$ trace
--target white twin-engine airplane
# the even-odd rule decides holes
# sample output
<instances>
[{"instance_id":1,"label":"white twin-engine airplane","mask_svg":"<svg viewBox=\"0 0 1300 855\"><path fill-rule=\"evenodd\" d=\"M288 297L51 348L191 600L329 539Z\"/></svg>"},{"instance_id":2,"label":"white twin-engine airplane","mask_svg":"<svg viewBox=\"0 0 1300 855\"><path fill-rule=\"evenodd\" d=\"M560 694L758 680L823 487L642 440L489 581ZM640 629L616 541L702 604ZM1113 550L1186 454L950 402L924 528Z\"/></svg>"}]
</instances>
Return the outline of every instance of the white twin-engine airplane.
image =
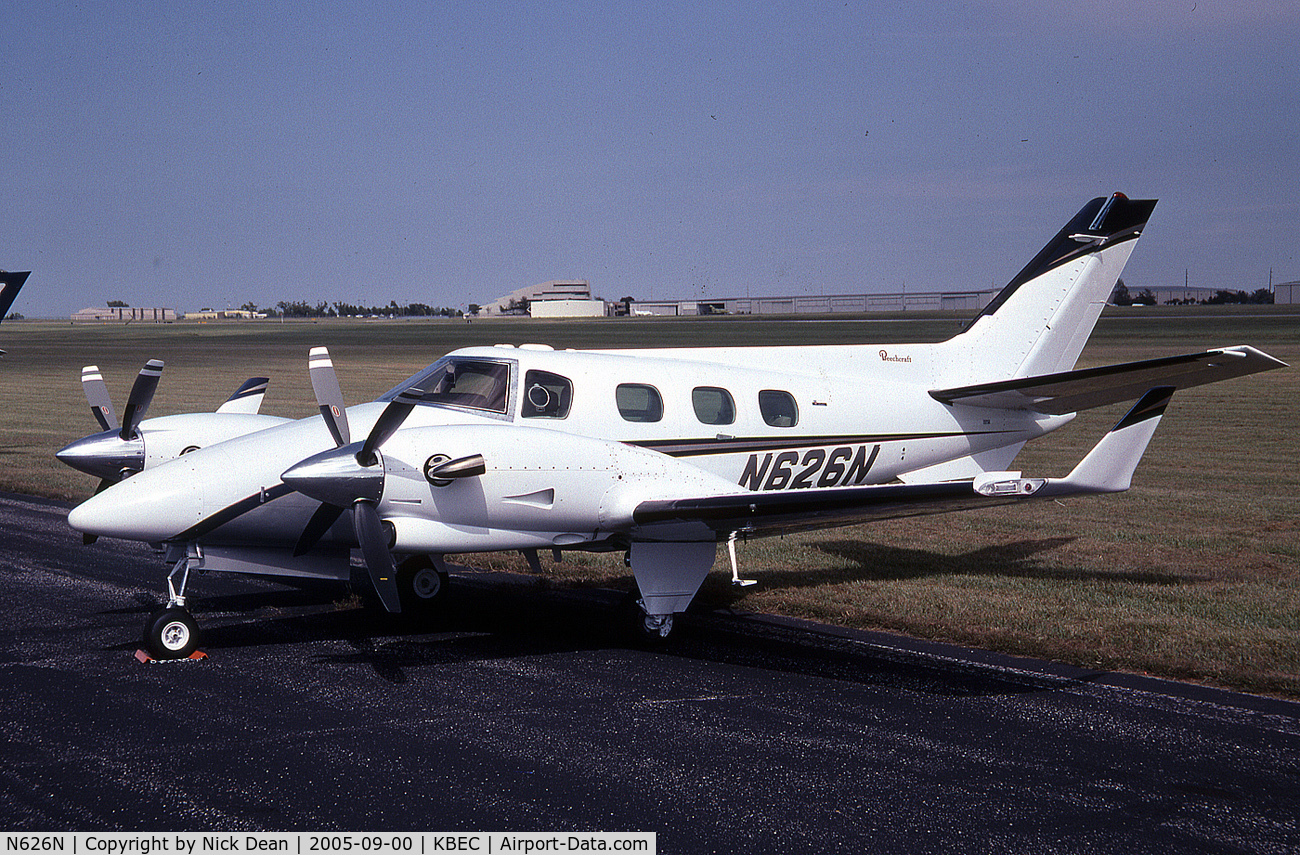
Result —
<instances>
[{"instance_id":1,"label":"white twin-engine airplane","mask_svg":"<svg viewBox=\"0 0 1300 855\"><path fill-rule=\"evenodd\" d=\"M144 420L73 443L59 458L106 478L101 491L69 513L70 526L86 534L163 544L170 564L168 607L149 617L144 642L158 658L187 656L197 645L198 627L185 608L185 583L193 570L345 579L356 548L384 605L394 613L435 603L446 582L445 554L521 549L537 567L537 550L625 550L639 590L636 629L648 638L665 638L713 565L718 543L749 537L1045 498L1124 491L1174 390L1284 366L1248 345L1080 371L1071 370L1155 204L1115 195L1090 201L961 333L943 343L568 351L533 345L464 348L447 355L373 402L346 408L327 350L311 350L310 374L322 416L266 425L253 414L247 432L205 445L198 437L221 434L214 412ZM1127 400L1138 402L1065 478L1026 477L1007 468L1024 443L1066 425L1077 411ZM139 443L139 454L122 467L122 443ZM105 466L94 467L96 443L106 443Z\"/></svg>"}]
</instances>

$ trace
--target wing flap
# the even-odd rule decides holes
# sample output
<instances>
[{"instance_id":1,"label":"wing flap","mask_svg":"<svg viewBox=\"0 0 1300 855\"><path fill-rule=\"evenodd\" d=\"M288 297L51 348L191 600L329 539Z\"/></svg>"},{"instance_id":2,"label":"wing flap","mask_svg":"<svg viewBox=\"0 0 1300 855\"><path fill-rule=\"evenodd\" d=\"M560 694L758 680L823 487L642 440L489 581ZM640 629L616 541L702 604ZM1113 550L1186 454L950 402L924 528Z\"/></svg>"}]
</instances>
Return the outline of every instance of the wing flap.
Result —
<instances>
[{"instance_id":1,"label":"wing flap","mask_svg":"<svg viewBox=\"0 0 1300 855\"><path fill-rule=\"evenodd\" d=\"M893 484L834 489L816 489L807 491L758 493L643 502L634 511L633 520L643 534L653 534L655 529L678 530L687 525L700 527L721 535L735 531L768 535L823 528L894 518L935 514L979 506L986 507L1010 501L978 494L969 480L931 484Z\"/></svg>"},{"instance_id":2,"label":"wing flap","mask_svg":"<svg viewBox=\"0 0 1300 855\"><path fill-rule=\"evenodd\" d=\"M1156 387L1183 389L1285 367L1284 363L1252 347L1243 345L1189 354L941 390L931 390L930 395L942 403L991 408L1025 410L1052 415L1060 415L1137 399Z\"/></svg>"}]
</instances>

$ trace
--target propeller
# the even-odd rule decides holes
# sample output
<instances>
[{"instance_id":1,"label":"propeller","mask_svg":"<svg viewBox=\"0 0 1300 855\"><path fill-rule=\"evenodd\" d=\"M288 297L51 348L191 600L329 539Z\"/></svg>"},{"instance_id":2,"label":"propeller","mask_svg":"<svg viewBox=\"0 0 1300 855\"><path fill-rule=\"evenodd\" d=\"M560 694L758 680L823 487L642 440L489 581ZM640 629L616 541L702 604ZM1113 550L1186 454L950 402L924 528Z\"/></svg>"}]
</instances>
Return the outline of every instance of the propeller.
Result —
<instances>
[{"instance_id":1,"label":"propeller","mask_svg":"<svg viewBox=\"0 0 1300 855\"><path fill-rule=\"evenodd\" d=\"M352 442L341 390L327 348L315 347L309 353L309 372L320 412L335 442L335 448L306 458L283 473L281 479L289 487L321 503L304 528L294 549L295 556L309 551L350 506L352 521L366 568L385 608L394 613L401 610L390 540L376 507L383 493L384 471L377 450L397 431L424 394L422 390L412 387L395 396L380 414L364 441L357 443Z\"/></svg>"},{"instance_id":2,"label":"propeller","mask_svg":"<svg viewBox=\"0 0 1300 855\"><path fill-rule=\"evenodd\" d=\"M81 379L83 390L91 409L93 415L100 426L101 430L113 430L119 427L111 400L105 382L98 366L91 365L83 367Z\"/></svg>"},{"instance_id":3,"label":"propeller","mask_svg":"<svg viewBox=\"0 0 1300 855\"><path fill-rule=\"evenodd\" d=\"M149 409L158 386L164 364L162 360L150 359L140 371L131 388L121 423L119 423L104 377L98 366L90 365L83 367L81 377L84 394L100 431L72 442L56 453L56 458L67 465L100 478L97 493L144 468L145 457L144 440L139 428ZM264 378L249 378L216 412L257 413L269 380Z\"/></svg>"},{"instance_id":4,"label":"propeller","mask_svg":"<svg viewBox=\"0 0 1300 855\"><path fill-rule=\"evenodd\" d=\"M101 431L73 442L56 453L56 458L71 467L101 478L97 493L144 467L144 444L138 428L152 402L163 368L163 360L151 359L142 368L133 384L123 416L123 421L119 423L103 376L97 366L85 366L82 371L82 386L92 413Z\"/></svg>"}]
</instances>

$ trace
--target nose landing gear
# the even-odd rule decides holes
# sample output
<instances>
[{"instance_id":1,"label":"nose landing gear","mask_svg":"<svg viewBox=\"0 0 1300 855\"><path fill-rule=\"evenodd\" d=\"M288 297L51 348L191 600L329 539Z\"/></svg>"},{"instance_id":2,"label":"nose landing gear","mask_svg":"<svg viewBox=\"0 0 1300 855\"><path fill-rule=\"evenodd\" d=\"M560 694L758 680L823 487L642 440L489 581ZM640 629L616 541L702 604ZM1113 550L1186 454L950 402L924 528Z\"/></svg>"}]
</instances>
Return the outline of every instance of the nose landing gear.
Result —
<instances>
[{"instance_id":1,"label":"nose landing gear","mask_svg":"<svg viewBox=\"0 0 1300 855\"><path fill-rule=\"evenodd\" d=\"M168 577L169 598L167 607L151 614L145 624L143 638L144 649L155 659L163 660L187 658L196 651L200 636L198 624L185 608L184 592L189 576L189 555L179 559ZM179 573L180 580L178 589L175 580Z\"/></svg>"}]
</instances>

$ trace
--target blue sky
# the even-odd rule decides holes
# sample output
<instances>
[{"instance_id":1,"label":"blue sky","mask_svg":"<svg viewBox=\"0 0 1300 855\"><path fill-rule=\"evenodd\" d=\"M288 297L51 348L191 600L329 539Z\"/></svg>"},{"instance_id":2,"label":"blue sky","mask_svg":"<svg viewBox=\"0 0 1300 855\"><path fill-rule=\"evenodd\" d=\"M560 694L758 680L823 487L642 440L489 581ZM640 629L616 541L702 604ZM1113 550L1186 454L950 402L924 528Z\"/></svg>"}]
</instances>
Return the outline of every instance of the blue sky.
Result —
<instances>
[{"instance_id":1,"label":"blue sky","mask_svg":"<svg viewBox=\"0 0 1300 855\"><path fill-rule=\"evenodd\" d=\"M1124 276L1135 287L1190 284L1248 290L1300 277L1300 6L1292 2L1174 2L946 3L928 11L905 3L573 3L27 2L6 3L6 47L0 54L0 94L7 118L0 172L9 199L0 238L0 268L35 270L13 310L32 316L58 316L112 299L184 309L293 300L466 306L548 279L583 277L606 299L938 290L1000 286L1089 198L1117 190L1162 201Z\"/></svg>"}]
</instances>

